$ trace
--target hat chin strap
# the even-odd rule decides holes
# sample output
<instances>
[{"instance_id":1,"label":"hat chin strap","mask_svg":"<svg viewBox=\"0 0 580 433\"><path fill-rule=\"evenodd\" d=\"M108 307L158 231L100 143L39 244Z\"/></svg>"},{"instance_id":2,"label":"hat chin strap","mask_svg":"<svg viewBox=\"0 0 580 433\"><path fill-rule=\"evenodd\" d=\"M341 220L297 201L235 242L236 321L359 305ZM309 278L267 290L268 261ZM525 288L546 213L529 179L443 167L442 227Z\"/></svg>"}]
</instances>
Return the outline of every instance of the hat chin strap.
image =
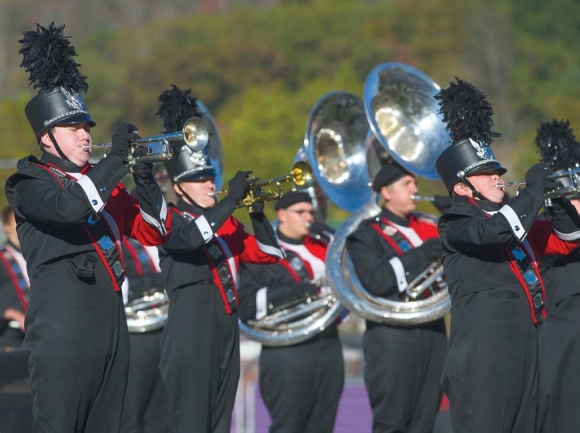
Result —
<instances>
[{"instance_id":1,"label":"hat chin strap","mask_svg":"<svg viewBox=\"0 0 580 433\"><path fill-rule=\"evenodd\" d=\"M70 162L72 162L62 151L55 138L50 127L49 129L48 127L47 132L55 147L58 153L61 158Z\"/></svg>"},{"instance_id":2,"label":"hat chin strap","mask_svg":"<svg viewBox=\"0 0 580 433\"><path fill-rule=\"evenodd\" d=\"M483 200L487 200L482 194L478 192L476 188L473 185L467 178L466 173L462 170L460 170L457 174L457 176L465 185L471 189L473 197L478 198Z\"/></svg>"}]
</instances>

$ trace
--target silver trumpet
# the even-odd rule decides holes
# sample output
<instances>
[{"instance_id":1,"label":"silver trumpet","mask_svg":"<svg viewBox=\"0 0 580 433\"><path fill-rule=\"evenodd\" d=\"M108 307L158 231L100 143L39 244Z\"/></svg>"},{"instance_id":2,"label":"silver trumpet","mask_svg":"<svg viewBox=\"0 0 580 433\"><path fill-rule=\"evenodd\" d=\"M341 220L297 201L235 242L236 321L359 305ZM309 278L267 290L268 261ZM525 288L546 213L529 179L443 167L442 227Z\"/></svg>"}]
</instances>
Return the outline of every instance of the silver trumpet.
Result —
<instances>
[{"instance_id":1,"label":"silver trumpet","mask_svg":"<svg viewBox=\"0 0 580 433\"><path fill-rule=\"evenodd\" d=\"M203 150L207 145L209 138L208 130L201 118L193 117L186 121L181 131L154 136L140 138L132 142L129 150L128 159L128 166L130 167L137 163L144 162L155 162L169 160L173 155L172 143L179 148L183 145L190 147L192 151L197 152ZM106 149L106 155L112 147L112 143L102 143L104 144L88 145L83 146L83 150ZM146 147L147 151L146 155L134 157L133 154L138 146Z\"/></svg>"},{"instance_id":2,"label":"silver trumpet","mask_svg":"<svg viewBox=\"0 0 580 433\"><path fill-rule=\"evenodd\" d=\"M560 182L560 186L550 191L544 192L545 204L547 206L551 206L551 199L562 197L572 196L580 193L580 168L574 168L576 169L565 170L553 173L547 176L546 179ZM526 181L514 181L505 183L498 182L495 187L504 191L508 187L517 187L518 191L526 186Z\"/></svg>"}]
</instances>

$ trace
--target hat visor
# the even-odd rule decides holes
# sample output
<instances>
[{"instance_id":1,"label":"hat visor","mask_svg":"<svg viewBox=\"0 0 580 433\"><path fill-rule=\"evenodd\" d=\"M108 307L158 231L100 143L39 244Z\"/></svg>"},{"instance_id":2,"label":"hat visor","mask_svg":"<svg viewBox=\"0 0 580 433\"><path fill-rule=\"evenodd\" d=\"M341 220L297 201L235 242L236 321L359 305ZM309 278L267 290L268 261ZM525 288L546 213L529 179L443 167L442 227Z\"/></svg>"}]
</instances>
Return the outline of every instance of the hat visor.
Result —
<instances>
[{"instance_id":1,"label":"hat visor","mask_svg":"<svg viewBox=\"0 0 580 433\"><path fill-rule=\"evenodd\" d=\"M493 162L488 162L477 166L470 170L466 170L466 176L479 175L489 174L496 171L499 176L504 175L508 170L500 165L497 161L491 161Z\"/></svg>"},{"instance_id":2,"label":"hat visor","mask_svg":"<svg viewBox=\"0 0 580 433\"><path fill-rule=\"evenodd\" d=\"M213 178L217 177L215 169L213 167L209 167L187 175L175 180L180 181L195 181L200 180L206 178L213 177Z\"/></svg>"},{"instance_id":3,"label":"hat visor","mask_svg":"<svg viewBox=\"0 0 580 433\"><path fill-rule=\"evenodd\" d=\"M89 114L82 113L78 113L70 116L68 116L58 120L55 124L55 126L64 125L69 125L81 123L88 123L91 128L96 126L96 124Z\"/></svg>"}]
</instances>

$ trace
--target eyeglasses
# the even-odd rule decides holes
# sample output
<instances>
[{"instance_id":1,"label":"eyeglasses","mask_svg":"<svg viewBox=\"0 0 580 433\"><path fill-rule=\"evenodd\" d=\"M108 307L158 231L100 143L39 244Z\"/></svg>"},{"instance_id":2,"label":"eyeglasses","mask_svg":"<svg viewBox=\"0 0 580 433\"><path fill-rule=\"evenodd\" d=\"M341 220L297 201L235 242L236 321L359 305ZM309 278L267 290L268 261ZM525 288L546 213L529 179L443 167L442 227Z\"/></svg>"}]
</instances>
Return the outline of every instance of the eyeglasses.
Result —
<instances>
[{"instance_id":1,"label":"eyeglasses","mask_svg":"<svg viewBox=\"0 0 580 433\"><path fill-rule=\"evenodd\" d=\"M314 210L309 210L303 209L295 210L289 209L288 211L295 213L301 216L305 213L309 213L312 216L316 215Z\"/></svg>"}]
</instances>

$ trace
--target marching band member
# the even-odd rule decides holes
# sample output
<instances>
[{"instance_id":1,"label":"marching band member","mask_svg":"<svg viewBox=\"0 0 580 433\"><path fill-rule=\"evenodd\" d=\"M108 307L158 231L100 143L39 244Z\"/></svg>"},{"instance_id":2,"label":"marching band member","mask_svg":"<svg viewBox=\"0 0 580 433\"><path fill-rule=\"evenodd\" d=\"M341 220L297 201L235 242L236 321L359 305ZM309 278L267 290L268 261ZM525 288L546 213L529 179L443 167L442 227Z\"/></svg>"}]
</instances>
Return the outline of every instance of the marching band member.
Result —
<instances>
[{"instance_id":1,"label":"marching band member","mask_svg":"<svg viewBox=\"0 0 580 433\"><path fill-rule=\"evenodd\" d=\"M216 204L215 169L211 164L206 150L193 152L185 144L165 166L179 200L171 209L173 217L171 238L159 249L161 267L170 301L168 320L162 337L162 357L160 367L169 398L169 414L170 432L229 432L232 413L240 372L239 333L237 307L238 268L241 262L273 263L284 254L277 244L273 230L263 212L263 203L257 202L250 214L255 236L246 233L241 223L231 215L244 196L249 183L247 177L250 172L239 171L229 182L229 194ZM164 132L180 131L187 118L203 116L189 90L182 91L175 86L160 95L158 115L162 118Z\"/></svg>"},{"instance_id":2,"label":"marching band member","mask_svg":"<svg viewBox=\"0 0 580 433\"><path fill-rule=\"evenodd\" d=\"M538 368L538 323L545 314L543 301L544 285L538 266L538 256L557 253L566 254L576 247L580 231L565 200L553 199L552 220L541 221L535 218L544 202L544 193L558 185L546 177L552 172L543 164L533 165L525 175L526 187L508 202L504 203L504 184L501 177L507 170L495 159L490 145L497 133L491 131L493 111L484 94L470 84L458 79L438 94L442 113L453 142L437 159L436 168L453 200L452 207L439 219L439 231L443 244L443 263L452 301L450 338L442 382L449 399L453 431L475 433L503 432L520 433L534 432L537 412Z\"/></svg>"},{"instance_id":3,"label":"marching band member","mask_svg":"<svg viewBox=\"0 0 580 433\"><path fill-rule=\"evenodd\" d=\"M6 243L0 246L0 318L0 392L2 396L0 403L0 432L32 432L32 401L29 395L28 384L29 380L27 364L21 349L21 345L24 337L24 329L25 313L28 307L29 291L29 283L25 261L22 255L16 230L16 222L12 208L8 205L3 208L1 213L3 230L6 235Z\"/></svg>"},{"instance_id":4,"label":"marching band member","mask_svg":"<svg viewBox=\"0 0 580 433\"><path fill-rule=\"evenodd\" d=\"M393 432L426 433L432 431L442 394L439 382L446 351L446 340L444 319L438 319L429 323L406 326L394 326L367 320L363 343L365 365L364 378L373 414L373 433L389 433ZM409 282L441 257L441 245L435 221L414 213L416 206L413 196L419 193L414 175L390 158L382 166L373 181L372 189L381 195L382 209L380 215L362 222L354 233L347 238L346 245L357 275L365 289L374 296L403 301L407 298L406 288ZM440 280L436 284L444 288L444 282Z\"/></svg>"},{"instance_id":5,"label":"marching band member","mask_svg":"<svg viewBox=\"0 0 580 433\"><path fill-rule=\"evenodd\" d=\"M332 433L344 382L344 361L336 323L304 342L284 347L263 347L259 359L259 380L260 390L272 421L269 431L273 433ZM306 300L307 297L318 295L324 289L321 285L326 271L325 260L327 244L309 235L309 226L323 227L324 223L315 223L311 196L306 192L289 192L282 196L275 205L278 220L277 233L279 244L286 253L286 259L267 265L243 263L240 274L239 303L240 318L245 321L261 318L282 306Z\"/></svg>"},{"instance_id":6,"label":"marching band member","mask_svg":"<svg viewBox=\"0 0 580 433\"><path fill-rule=\"evenodd\" d=\"M568 255L553 255L542 258L540 268L546 287L545 307L547 314L540 329L539 350L540 379L539 386L539 432L544 433L556 432L561 433L577 432L580 425L580 412L571 409L580 398L580 373L577 368L580 357L580 284L577 276L580 271L580 250L577 248ZM580 168L580 144L576 141L568 121L554 121L541 124L535 142L541 154L543 162L556 172ZM580 194L576 193L568 197L575 209L580 212ZM561 178L564 187L572 187L570 178Z\"/></svg>"},{"instance_id":7,"label":"marching band member","mask_svg":"<svg viewBox=\"0 0 580 433\"><path fill-rule=\"evenodd\" d=\"M121 422L121 432L126 433L166 433L168 424L167 405L167 398L159 369L159 364L161 356L161 338L163 330L163 325L154 329L138 332L132 332L129 328L130 351L129 370ZM159 266L159 259L157 247L147 247L132 238L124 238L122 243L126 277L122 287L125 305L129 304L154 291L163 290L163 279Z\"/></svg>"},{"instance_id":8,"label":"marching band member","mask_svg":"<svg viewBox=\"0 0 580 433\"><path fill-rule=\"evenodd\" d=\"M18 171L6 181L6 196L16 215L17 232L30 281L30 300L25 323L26 335L22 346L29 364L35 433L78 431L111 433L118 431L127 377L129 341L120 289L124 276L119 244L123 236L131 236L148 245L160 244L167 238L169 219L164 199L152 176L150 164L136 164L132 170L138 193L138 201L131 197L119 181L130 171L127 165L131 143L137 136L134 125L122 124L113 132L111 153L97 164L89 164L91 141L90 129L96 124L87 111L80 92L89 88L72 57L76 54L68 39L62 35L64 27L37 25L36 31L25 31L20 52L31 83L41 91L27 104L25 111L42 152L40 159L30 156L18 162Z\"/></svg>"}]
</instances>

